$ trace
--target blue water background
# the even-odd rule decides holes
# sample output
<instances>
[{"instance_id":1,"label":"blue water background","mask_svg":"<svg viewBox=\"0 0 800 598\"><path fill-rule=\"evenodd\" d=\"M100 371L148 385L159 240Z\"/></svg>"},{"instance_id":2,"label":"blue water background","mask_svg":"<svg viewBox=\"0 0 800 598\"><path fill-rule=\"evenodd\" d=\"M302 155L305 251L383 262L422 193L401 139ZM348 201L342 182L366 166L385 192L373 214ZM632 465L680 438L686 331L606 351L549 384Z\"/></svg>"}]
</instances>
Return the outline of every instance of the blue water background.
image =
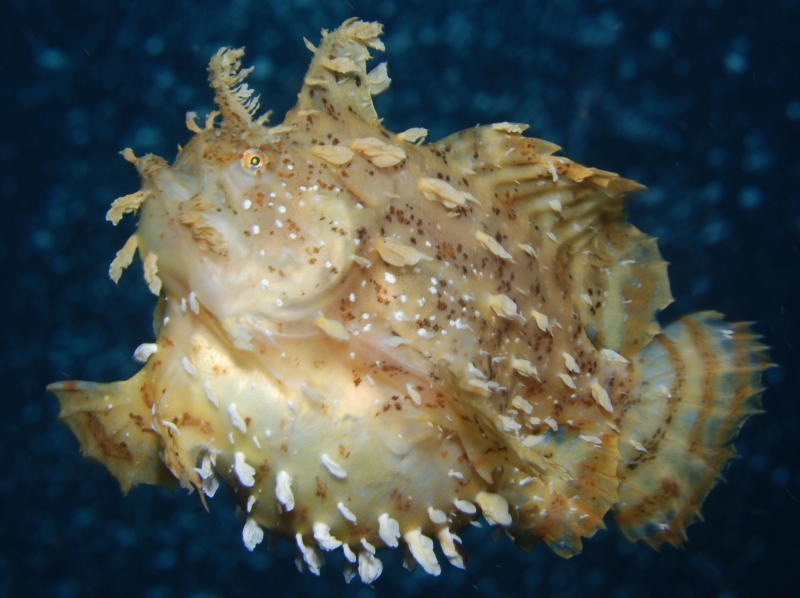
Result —
<instances>
[{"instance_id":1,"label":"blue water background","mask_svg":"<svg viewBox=\"0 0 800 598\"><path fill-rule=\"evenodd\" d=\"M657 0L504 2L496 1L195 1L161 2L5 0L0 23L0 202L0 262L3 274L0 445L0 596L193 598L271 596L616 596L798 596L800 577L800 359L798 240L800 236L800 8L797 1ZM376 102L388 129L427 126L432 140L478 123L509 120L530 123L530 134L561 144L567 157L639 180L652 189L629 206L634 223L659 238L677 300L664 317L713 307L735 320L754 320L780 367L766 374L765 414L747 423L736 444L741 454L704 506L705 522L691 526L687 548L656 551L624 542L612 528L585 542L584 554L565 562L540 545L525 555L503 537L494 543L485 530L462 533L470 558L466 573L445 565L440 578L403 571L398 554L381 554L386 569L372 590L355 581L346 587L333 557L319 579L297 573L290 542L246 552L230 498L221 490L206 514L196 496L138 487L125 498L104 468L82 459L71 433L56 420L56 400L43 392L47 382L67 378L108 381L126 378L136 372L131 350L150 338L153 300L134 269L115 287L106 277L109 262L133 229L131 217L115 228L103 220L110 200L138 189L135 170L116 154L125 147L173 158L176 145L189 139L183 116L189 109L203 114L213 107L205 71L208 59L221 45L246 46L263 106L275 110L275 123L293 103L310 56L301 39L318 40L320 28L334 28L349 16L383 21L392 88Z\"/></svg>"}]
</instances>

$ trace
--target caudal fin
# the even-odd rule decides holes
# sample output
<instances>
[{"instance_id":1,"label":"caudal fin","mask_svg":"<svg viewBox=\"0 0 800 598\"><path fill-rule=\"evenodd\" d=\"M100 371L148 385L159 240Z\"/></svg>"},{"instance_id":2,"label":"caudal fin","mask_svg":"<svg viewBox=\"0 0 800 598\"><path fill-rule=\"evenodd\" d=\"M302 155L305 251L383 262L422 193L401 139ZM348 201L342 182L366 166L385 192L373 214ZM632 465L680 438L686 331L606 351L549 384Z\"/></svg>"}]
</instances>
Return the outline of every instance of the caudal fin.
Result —
<instances>
[{"instance_id":1,"label":"caudal fin","mask_svg":"<svg viewBox=\"0 0 800 598\"><path fill-rule=\"evenodd\" d=\"M671 324L634 358L635 390L625 399L619 444L622 460L618 469L620 501L613 508L614 517L622 532L630 541L643 540L656 549L665 542L679 547L686 539L685 528L699 516L701 503L719 480L728 462L736 453L732 441L747 418L760 412L761 372L769 366L766 349L745 323L727 324L718 313L704 312L685 317Z\"/></svg>"}]
</instances>

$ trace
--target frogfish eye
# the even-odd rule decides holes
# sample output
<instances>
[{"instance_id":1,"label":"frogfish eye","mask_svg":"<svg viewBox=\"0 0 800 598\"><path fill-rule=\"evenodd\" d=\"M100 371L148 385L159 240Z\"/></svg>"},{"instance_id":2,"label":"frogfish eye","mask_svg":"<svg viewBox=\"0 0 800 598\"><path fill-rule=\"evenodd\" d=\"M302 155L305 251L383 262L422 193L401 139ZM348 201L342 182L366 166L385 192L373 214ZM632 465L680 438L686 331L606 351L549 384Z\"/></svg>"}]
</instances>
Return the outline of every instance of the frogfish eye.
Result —
<instances>
[{"instance_id":1,"label":"frogfish eye","mask_svg":"<svg viewBox=\"0 0 800 598\"><path fill-rule=\"evenodd\" d=\"M245 151L242 156L242 165L245 170L254 173L261 171L267 163L267 159L263 152L257 149L252 148Z\"/></svg>"}]
</instances>

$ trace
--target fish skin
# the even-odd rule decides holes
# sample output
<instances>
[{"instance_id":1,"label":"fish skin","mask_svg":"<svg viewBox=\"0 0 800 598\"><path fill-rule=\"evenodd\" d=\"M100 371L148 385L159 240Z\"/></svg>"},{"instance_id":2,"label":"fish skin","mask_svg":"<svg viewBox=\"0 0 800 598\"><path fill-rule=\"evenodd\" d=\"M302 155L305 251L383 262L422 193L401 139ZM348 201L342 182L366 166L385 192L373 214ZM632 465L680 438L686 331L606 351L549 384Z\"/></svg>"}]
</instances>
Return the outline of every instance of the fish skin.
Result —
<instances>
[{"instance_id":1,"label":"fish skin","mask_svg":"<svg viewBox=\"0 0 800 598\"><path fill-rule=\"evenodd\" d=\"M461 528L480 514L456 508L454 501L479 502L489 523L500 523L524 547L539 539L563 557L574 555L612 512L629 540L680 544L701 503L732 455L729 443L745 419L759 409L760 373L768 364L764 350L744 324L727 327L713 312L690 316L662 330L654 316L672 300L665 267L654 241L626 222L621 210L628 196L645 188L635 182L558 156L558 146L522 134L528 125L504 123L469 129L428 145L411 144L383 127L371 99L390 85L385 68L367 71L370 50L382 50L380 24L349 20L334 32L323 32L295 106L278 126L269 127L241 66L242 50L221 49L212 59L208 72L221 119L207 118L205 129L186 119L193 136L171 165L158 156L123 154L137 168L143 186L110 211L114 225L128 211L139 217L135 241L149 288L159 296L156 349L135 379L111 385L65 382L50 385L85 453L107 465L126 492L134 483L178 484L211 496L209 479L221 478L248 514L249 539L256 524L298 541L311 571L318 571L313 524L327 525L326 545L385 547L377 522L387 513L414 545L425 571L440 571L427 539ZM687 405L711 391L714 401L676 421L659 418L683 392ZM382 569L370 551L360 559L370 580ZM130 260L119 259L112 271L116 281ZM697 350L705 351L701 366L689 367ZM611 406L596 401L599 387L608 394Z\"/></svg>"}]
</instances>

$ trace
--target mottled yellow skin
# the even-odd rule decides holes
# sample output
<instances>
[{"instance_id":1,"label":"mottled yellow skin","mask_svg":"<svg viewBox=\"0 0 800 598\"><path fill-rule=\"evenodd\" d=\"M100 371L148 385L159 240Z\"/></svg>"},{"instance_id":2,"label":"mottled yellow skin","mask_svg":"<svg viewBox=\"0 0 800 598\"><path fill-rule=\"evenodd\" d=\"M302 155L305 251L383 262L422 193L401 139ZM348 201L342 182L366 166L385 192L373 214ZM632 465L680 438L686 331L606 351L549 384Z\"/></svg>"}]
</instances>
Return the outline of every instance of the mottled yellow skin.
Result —
<instances>
[{"instance_id":1,"label":"mottled yellow skin","mask_svg":"<svg viewBox=\"0 0 800 598\"><path fill-rule=\"evenodd\" d=\"M212 494L210 475L223 479L247 514L250 533L258 525L296 539L311 572L319 572L315 551L343 543L358 555L362 581L373 581L382 567L371 549L398 543L378 522L383 515L397 522L401 542L430 574L441 570L425 537L438 537L451 564L463 566L459 541L449 535L482 513L526 546L539 537L564 557L576 553L613 507L627 536L652 543L678 542L732 451L725 446L757 404L758 375L765 357L743 327L727 330L709 313L684 320L662 336L653 314L671 301L665 267L652 240L623 221L623 195L641 188L631 181L554 156L557 146L520 135L526 126L507 123L467 130L430 145L415 145L381 127L370 97L388 85L384 70L365 72L368 47L380 49L380 25L350 21L321 40L295 107L275 129L258 120L235 51L220 50L208 69L222 118L201 128L188 121L195 134L171 166L159 157L127 155L142 175L142 191L116 201L109 220L138 208L139 229L111 268L116 280L137 246L150 288L160 297L155 352L134 380L113 385L68 382L52 386L62 402L62 413L88 453L104 461L126 489L135 483L167 483L171 473L182 485ZM690 387L684 398L702 397L716 383L718 403L673 423L671 397ZM693 372L685 363L698 347L713 348ZM658 456L659 445L669 446L670 462L638 468ZM689 328L696 331L663 355L657 350ZM290 500L278 487L282 476L291 480ZM708 430L703 450L687 441Z\"/></svg>"}]
</instances>

